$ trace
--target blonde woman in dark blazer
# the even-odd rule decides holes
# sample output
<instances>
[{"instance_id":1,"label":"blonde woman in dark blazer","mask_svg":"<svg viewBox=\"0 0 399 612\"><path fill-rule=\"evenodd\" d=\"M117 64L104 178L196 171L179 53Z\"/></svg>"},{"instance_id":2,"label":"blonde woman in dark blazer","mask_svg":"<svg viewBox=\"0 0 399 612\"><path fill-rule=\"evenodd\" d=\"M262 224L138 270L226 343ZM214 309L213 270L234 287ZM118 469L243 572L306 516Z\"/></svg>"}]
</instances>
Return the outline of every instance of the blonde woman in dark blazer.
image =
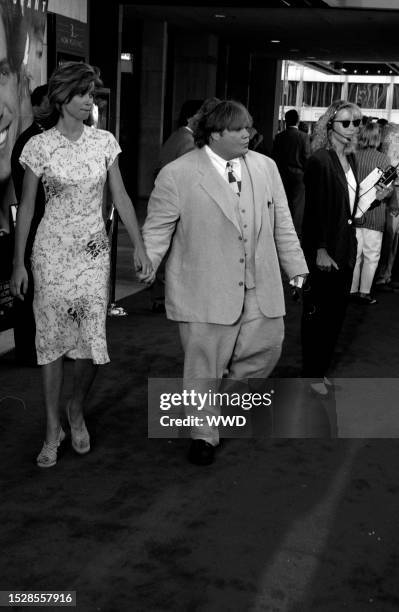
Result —
<instances>
[{"instance_id":1,"label":"blonde woman in dark blazer","mask_svg":"<svg viewBox=\"0 0 399 612\"><path fill-rule=\"evenodd\" d=\"M303 362L303 377L315 378L314 389L324 395L328 392L326 375L330 366L336 344L345 316L356 258L357 244L354 222L357 206L359 185L355 155L359 127L361 123L361 112L358 106L349 102L340 100L333 102L316 124L311 146L312 154L308 161L305 177L306 194L302 244L310 273L304 289L302 324L301 330ZM376 197L383 198L382 192Z\"/></svg>"}]
</instances>

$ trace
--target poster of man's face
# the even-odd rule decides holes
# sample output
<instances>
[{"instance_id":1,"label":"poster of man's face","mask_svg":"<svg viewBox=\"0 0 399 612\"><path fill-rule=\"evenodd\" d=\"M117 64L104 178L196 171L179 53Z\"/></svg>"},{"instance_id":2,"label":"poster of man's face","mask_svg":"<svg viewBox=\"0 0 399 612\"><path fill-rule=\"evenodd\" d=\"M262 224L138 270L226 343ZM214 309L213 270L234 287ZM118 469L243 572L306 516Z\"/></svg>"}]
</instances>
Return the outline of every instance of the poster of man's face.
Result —
<instances>
[{"instance_id":1,"label":"poster of man's face","mask_svg":"<svg viewBox=\"0 0 399 612\"><path fill-rule=\"evenodd\" d=\"M10 45L9 34L12 32L10 16L6 13L7 8L3 1L0 6L0 181L6 180L10 174L10 160L12 148L17 136L19 129L20 106L19 93L19 80L18 73L10 55L9 43Z\"/></svg>"},{"instance_id":2,"label":"poster of man's face","mask_svg":"<svg viewBox=\"0 0 399 612\"><path fill-rule=\"evenodd\" d=\"M10 158L14 144L20 132L27 128L32 121L32 110L30 102L30 94L34 88L41 84L43 42L45 29L47 4L45 0L34 2L27 0L0 0L0 195L0 208L3 214L3 221L7 214L7 208L14 202L4 201L12 198L12 189L6 186L10 180L11 168Z\"/></svg>"}]
</instances>

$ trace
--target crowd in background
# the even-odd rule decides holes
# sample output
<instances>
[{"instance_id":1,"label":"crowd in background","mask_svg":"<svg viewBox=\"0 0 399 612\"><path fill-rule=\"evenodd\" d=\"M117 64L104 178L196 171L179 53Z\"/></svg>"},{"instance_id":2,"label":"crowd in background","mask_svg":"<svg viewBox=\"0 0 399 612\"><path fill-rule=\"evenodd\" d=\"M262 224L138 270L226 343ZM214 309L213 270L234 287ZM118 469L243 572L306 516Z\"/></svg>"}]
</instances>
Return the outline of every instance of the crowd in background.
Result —
<instances>
[{"instance_id":1,"label":"crowd in background","mask_svg":"<svg viewBox=\"0 0 399 612\"><path fill-rule=\"evenodd\" d=\"M399 282L392 279L398 246L399 230L398 204L399 180L396 176L393 182L390 195L377 206L354 221L358 247L350 294L353 302L368 305L377 303L375 291L394 292L399 291ZM301 238L303 217L305 202L305 173L313 142L315 125L300 120L296 110L292 109L285 113L285 128L276 134L271 154L278 166L284 185L297 233ZM389 133L392 127L386 119L363 115L356 136L356 145L355 156L359 183L377 166L383 170L396 160L391 160L387 154Z\"/></svg>"}]
</instances>

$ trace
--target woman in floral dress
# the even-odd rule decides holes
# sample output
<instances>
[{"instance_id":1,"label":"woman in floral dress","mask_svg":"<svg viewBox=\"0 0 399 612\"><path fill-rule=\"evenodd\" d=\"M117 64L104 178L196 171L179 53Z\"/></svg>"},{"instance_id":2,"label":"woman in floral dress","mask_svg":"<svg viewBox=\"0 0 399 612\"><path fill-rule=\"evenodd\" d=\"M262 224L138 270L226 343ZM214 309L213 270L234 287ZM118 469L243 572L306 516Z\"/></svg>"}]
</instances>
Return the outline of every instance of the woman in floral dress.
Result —
<instances>
[{"instance_id":1,"label":"woman in floral dress","mask_svg":"<svg viewBox=\"0 0 399 612\"><path fill-rule=\"evenodd\" d=\"M148 275L151 271L151 264L146 255L132 203L125 190L118 166L119 145L111 133L84 125L92 110L94 90L98 79L96 71L85 63L67 62L54 72L49 82L49 112L53 127L29 140L22 152L20 162L25 168L23 193L18 212L13 275L11 281L12 293L21 300L27 288L27 275L24 265L24 250L33 212L38 181L42 180L46 196L45 213L37 232L32 253L32 269L34 277L34 307L38 363L42 366L47 425L46 438L37 460L39 467L50 467L56 464L58 447L65 437L60 421L59 405L63 374L63 356L67 355L75 359L73 396L67 407L67 415L71 430L72 446L81 455L90 450L90 441L83 415L84 404L99 365L109 362L105 330L108 295L109 269L109 246L102 215L103 188L108 177L113 200L134 246L134 262L136 270Z\"/></svg>"}]
</instances>

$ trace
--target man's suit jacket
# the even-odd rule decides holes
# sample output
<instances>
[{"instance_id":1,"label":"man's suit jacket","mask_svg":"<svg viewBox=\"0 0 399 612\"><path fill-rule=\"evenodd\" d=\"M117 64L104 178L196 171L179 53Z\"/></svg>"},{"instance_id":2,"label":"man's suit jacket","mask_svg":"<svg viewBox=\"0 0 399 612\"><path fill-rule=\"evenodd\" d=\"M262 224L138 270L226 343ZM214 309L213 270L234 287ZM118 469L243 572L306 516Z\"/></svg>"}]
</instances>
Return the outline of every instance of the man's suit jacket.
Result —
<instances>
[{"instance_id":1,"label":"man's suit jacket","mask_svg":"<svg viewBox=\"0 0 399 612\"><path fill-rule=\"evenodd\" d=\"M165 142L161 148L160 157L159 168L163 167L167 164L173 161L184 154L194 149L195 145L192 131L183 126L174 131Z\"/></svg>"},{"instance_id":2,"label":"man's suit jacket","mask_svg":"<svg viewBox=\"0 0 399 612\"><path fill-rule=\"evenodd\" d=\"M282 176L291 172L296 172L300 171L303 173L306 167L306 163L310 153L310 144L308 135L294 127L289 127L285 130L277 134L274 141L272 157L276 162Z\"/></svg>"},{"instance_id":3,"label":"man's suit jacket","mask_svg":"<svg viewBox=\"0 0 399 612\"><path fill-rule=\"evenodd\" d=\"M143 235L148 254L156 269L174 236L166 270L166 309L168 318L179 321L232 324L239 318L243 306L245 286L244 282L245 274L243 238L235 213L237 198L228 183L218 174L204 149L195 149L162 169L157 179L148 204L148 213L143 229ZM272 160L250 150L245 158L253 189L255 205L255 261L256 293L260 309L267 317L279 317L285 314L283 290L279 262L289 278L307 272L307 266L291 219L283 186L275 164Z\"/></svg>"}]
</instances>

